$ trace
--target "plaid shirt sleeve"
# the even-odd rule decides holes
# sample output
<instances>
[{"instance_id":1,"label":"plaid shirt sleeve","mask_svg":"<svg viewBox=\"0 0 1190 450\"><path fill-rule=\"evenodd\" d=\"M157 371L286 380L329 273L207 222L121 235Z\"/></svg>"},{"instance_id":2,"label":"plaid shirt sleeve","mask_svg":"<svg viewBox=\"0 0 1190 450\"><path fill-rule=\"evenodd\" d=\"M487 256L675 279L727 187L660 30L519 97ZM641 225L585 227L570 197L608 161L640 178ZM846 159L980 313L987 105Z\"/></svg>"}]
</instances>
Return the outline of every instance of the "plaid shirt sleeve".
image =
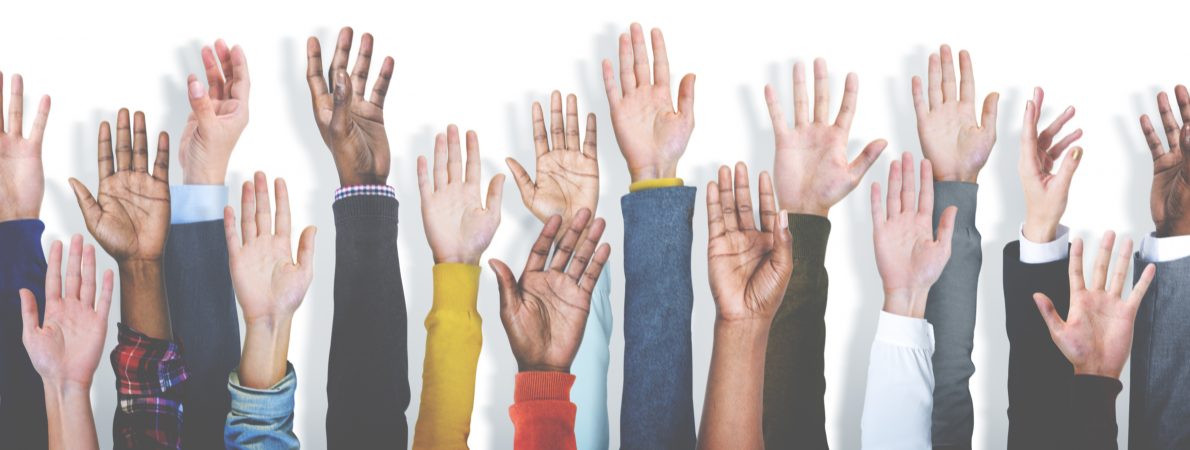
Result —
<instances>
[{"instance_id":1,"label":"plaid shirt sleeve","mask_svg":"<svg viewBox=\"0 0 1190 450\"><path fill-rule=\"evenodd\" d=\"M390 197L396 199L396 193L394 187L387 185L354 185L340 188L335 191L334 198L335 201L350 197L356 196L373 195Z\"/></svg>"},{"instance_id":2,"label":"plaid shirt sleeve","mask_svg":"<svg viewBox=\"0 0 1190 450\"><path fill-rule=\"evenodd\" d=\"M145 448L164 449L181 449L182 410L181 391L188 376L187 370L178 345L170 341L151 338L120 323L119 328L118 343L111 355L111 361L116 377L118 403L113 426L114 444L116 448L141 449Z\"/></svg>"}]
</instances>

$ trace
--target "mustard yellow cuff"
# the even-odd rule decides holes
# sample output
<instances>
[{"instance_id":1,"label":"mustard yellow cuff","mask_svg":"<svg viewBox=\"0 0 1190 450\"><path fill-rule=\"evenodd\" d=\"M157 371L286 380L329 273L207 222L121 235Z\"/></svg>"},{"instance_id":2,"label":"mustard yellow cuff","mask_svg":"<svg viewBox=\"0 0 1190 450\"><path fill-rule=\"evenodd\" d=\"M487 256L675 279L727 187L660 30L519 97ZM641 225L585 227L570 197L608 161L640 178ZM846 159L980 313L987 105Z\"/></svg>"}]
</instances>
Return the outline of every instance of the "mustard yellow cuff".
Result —
<instances>
[{"instance_id":1,"label":"mustard yellow cuff","mask_svg":"<svg viewBox=\"0 0 1190 450\"><path fill-rule=\"evenodd\" d=\"M433 266L433 310L446 309L458 309L475 310L477 300L479 277L481 269L478 265L455 263L444 263Z\"/></svg>"},{"instance_id":2,"label":"mustard yellow cuff","mask_svg":"<svg viewBox=\"0 0 1190 450\"><path fill-rule=\"evenodd\" d=\"M629 187L629 192L635 192L652 189L684 186L684 181L680 178L660 178L654 179L644 180L632 183Z\"/></svg>"}]
</instances>

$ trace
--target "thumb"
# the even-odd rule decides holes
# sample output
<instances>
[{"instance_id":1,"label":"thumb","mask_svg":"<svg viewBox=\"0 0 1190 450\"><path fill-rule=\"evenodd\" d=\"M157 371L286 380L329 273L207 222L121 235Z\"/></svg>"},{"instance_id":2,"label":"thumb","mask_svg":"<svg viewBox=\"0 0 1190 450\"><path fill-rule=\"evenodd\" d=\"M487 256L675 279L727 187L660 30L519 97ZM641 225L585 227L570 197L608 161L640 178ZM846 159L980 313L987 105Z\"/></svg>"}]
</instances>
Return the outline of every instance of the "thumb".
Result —
<instances>
[{"instance_id":1,"label":"thumb","mask_svg":"<svg viewBox=\"0 0 1190 450\"><path fill-rule=\"evenodd\" d=\"M346 133L349 126L349 114L347 110L349 107L353 87L345 69L334 69L333 113L330 124L332 132L337 133Z\"/></svg>"},{"instance_id":2,"label":"thumb","mask_svg":"<svg viewBox=\"0 0 1190 450\"><path fill-rule=\"evenodd\" d=\"M39 313L35 295L28 289L21 289L19 292L20 298L21 314L23 326L23 331L24 335L29 335L38 329L39 323Z\"/></svg>"},{"instance_id":3,"label":"thumb","mask_svg":"<svg viewBox=\"0 0 1190 450\"><path fill-rule=\"evenodd\" d=\"M497 220L500 218L502 205L502 194L505 177L503 174L497 174L491 179L487 193L485 208L489 213L494 214Z\"/></svg>"},{"instance_id":4,"label":"thumb","mask_svg":"<svg viewBox=\"0 0 1190 450\"><path fill-rule=\"evenodd\" d=\"M194 74L190 74L188 78L188 94L189 100L192 110L197 118L201 121L214 117L215 114L211 100L202 84Z\"/></svg>"},{"instance_id":5,"label":"thumb","mask_svg":"<svg viewBox=\"0 0 1190 450\"><path fill-rule=\"evenodd\" d=\"M792 237L790 233L788 222L788 212L783 210L778 213L777 224L772 230L774 241L774 250L770 258L770 263L779 273L781 279L788 279L790 274L792 273L793 263Z\"/></svg>"},{"instance_id":6,"label":"thumb","mask_svg":"<svg viewBox=\"0 0 1190 450\"><path fill-rule=\"evenodd\" d=\"M679 114L685 117L687 121L693 123L694 119L694 113L693 109L694 103L694 94L695 74L687 74L680 82L678 92L678 100L677 102Z\"/></svg>"},{"instance_id":7,"label":"thumb","mask_svg":"<svg viewBox=\"0 0 1190 450\"><path fill-rule=\"evenodd\" d=\"M531 206L530 204L534 195L535 186L531 178L525 169L514 158L506 158L506 163L512 174L520 192L523 203L527 206Z\"/></svg>"},{"instance_id":8,"label":"thumb","mask_svg":"<svg viewBox=\"0 0 1190 450\"><path fill-rule=\"evenodd\" d=\"M303 231L299 239L297 255L297 263L302 269L312 273L314 264L314 258L317 228L313 226L308 226Z\"/></svg>"},{"instance_id":9,"label":"thumb","mask_svg":"<svg viewBox=\"0 0 1190 450\"><path fill-rule=\"evenodd\" d=\"M956 206L950 206L945 209L939 220L936 236L937 241L943 245L948 255L950 254L952 239L954 231L957 213L958 210Z\"/></svg>"},{"instance_id":10,"label":"thumb","mask_svg":"<svg viewBox=\"0 0 1190 450\"><path fill-rule=\"evenodd\" d=\"M1052 337L1061 331L1065 324L1063 320L1056 311L1051 299L1043 293L1035 293L1033 297L1042 317L1046 324Z\"/></svg>"},{"instance_id":11,"label":"thumb","mask_svg":"<svg viewBox=\"0 0 1190 450\"><path fill-rule=\"evenodd\" d=\"M503 262L497 259L489 259L489 265L496 275L500 296L500 305L502 314L511 309L517 296L517 280L507 265Z\"/></svg>"},{"instance_id":12,"label":"thumb","mask_svg":"<svg viewBox=\"0 0 1190 450\"><path fill-rule=\"evenodd\" d=\"M102 213L102 209L86 186L82 182L72 177L68 180L75 195L88 229L93 231L96 223L99 217Z\"/></svg>"}]
</instances>

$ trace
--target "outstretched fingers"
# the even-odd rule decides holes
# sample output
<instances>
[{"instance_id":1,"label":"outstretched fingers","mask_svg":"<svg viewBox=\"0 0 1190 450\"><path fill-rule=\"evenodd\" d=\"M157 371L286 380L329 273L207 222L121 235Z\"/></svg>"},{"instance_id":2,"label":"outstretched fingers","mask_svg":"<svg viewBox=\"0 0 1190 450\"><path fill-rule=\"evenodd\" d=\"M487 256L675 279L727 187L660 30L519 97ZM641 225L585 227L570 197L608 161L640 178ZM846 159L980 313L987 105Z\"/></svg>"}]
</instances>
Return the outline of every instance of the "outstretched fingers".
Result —
<instances>
[{"instance_id":1,"label":"outstretched fingers","mask_svg":"<svg viewBox=\"0 0 1190 450\"><path fill-rule=\"evenodd\" d=\"M550 270L555 271L563 271L566 267L575 251L580 239L591 217L591 210L584 208L578 211L562 238L558 243L550 265Z\"/></svg>"}]
</instances>

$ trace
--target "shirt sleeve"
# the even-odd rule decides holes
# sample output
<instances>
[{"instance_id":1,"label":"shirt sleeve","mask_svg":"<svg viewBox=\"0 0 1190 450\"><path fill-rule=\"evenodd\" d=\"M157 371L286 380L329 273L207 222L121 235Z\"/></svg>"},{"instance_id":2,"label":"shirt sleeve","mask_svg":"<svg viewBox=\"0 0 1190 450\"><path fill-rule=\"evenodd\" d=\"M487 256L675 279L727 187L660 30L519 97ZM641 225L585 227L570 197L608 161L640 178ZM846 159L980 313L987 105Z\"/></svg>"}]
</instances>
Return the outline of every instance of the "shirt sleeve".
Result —
<instances>
[{"instance_id":1,"label":"shirt sleeve","mask_svg":"<svg viewBox=\"0 0 1190 450\"><path fill-rule=\"evenodd\" d=\"M591 297L591 307L581 344L571 368L576 377L571 396L577 407L576 427L575 432L577 442L583 450L606 450L609 446L609 424L607 403L608 399L607 380L610 357L609 348L613 322L610 302L611 262L609 261L603 268Z\"/></svg>"},{"instance_id":2,"label":"shirt sleeve","mask_svg":"<svg viewBox=\"0 0 1190 450\"><path fill-rule=\"evenodd\" d=\"M1075 431L1068 434L1067 449L1093 450L1117 449L1118 430L1115 406L1117 396L1122 389L1122 384L1118 379L1091 375L1078 375L1073 378L1070 390L1070 410L1072 424Z\"/></svg>"},{"instance_id":3,"label":"shirt sleeve","mask_svg":"<svg viewBox=\"0 0 1190 450\"><path fill-rule=\"evenodd\" d=\"M637 192L652 189L675 187L679 187L684 186L684 181L680 178L659 178L655 179L644 180L632 183L629 187L629 192Z\"/></svg>"},{"instance_id":4,"label":"shirt sleeve","mask_svg":"<svg viewBox=\"0 0 1190 450\"><path fill-rule=\"evenodd\" d=\"M696 446L693 408L691 322L693 299L691 269L692 221L696 191L694 187L669 187L639 191L623 196L621 203L625 227L624 248L625 297L624 316L624 369L621 414L621 444L623 449L688 449Z\"/></svg>"},{"instance_id":5,"label":"shirt sleeve","mask_svg":"<svg viewBox=\"0 0 1190 450\"><path fill-rule=\"evenodd\" d=\"M172 185L170 189L171 213L171 224L185 224L217 220L222 220L224 208L227 204L228 188L224 185Z\"/></svg>"},{"instance_id":6,"label":"shirt sleeve","mask_svg":"<svg viewBox=\"0 0 1190 450\"><path fill-rule=\"evenodd\" d=\"M180 396L189 375L178 346L170 341L151 338L120 323L118 327L118 344L111 354L111 361L116 377L118 403L113 425L114 445L121 449L166 448L181 449L182 403Z\"/></svg>"},{"instance_id":7,"label":"shirt sleeve","mask_svg":"<svg viewBox=\"0 0 1190 450\"><path fill-rule=\"evenodd\" d=\"M482 320L476 308L480 267L468 264L438 264L433 267L433 280L434 294L432 307L425 321L427 333L420 408L414 434L413 449L466 448L474 400L477 366L482 344Z\"/></svg>"},{"instance_id":8,"label":"shirt sleeve","mask_svg":"<svg viewBox=\"0 0 1190 450\"><path fill-rule=\"evenodd\" d=\"M936 228L942 212L949 206L957 206L957 213L952 240L951 255L939 278L929 291L925 317L934 328L938 342L933 358L935 374L933 441L935 447L970 447L974 425L974 413L969 381L975 370L972 358L977 301L978 281L982 263L981 235L976 226L977 184L958 182L936 182L933 221Z\"/></svg>"},{"instance_id":9,"label":"shirt sleeve","mask_svg":"<svg viewBox=\"0 0 1190 450\"><path fill-rule=\"evenodd\" d=\"M1063 225L1059 225L1055 239L1049 242L1043 243L1036 243L1027 239L1023 233L1023 222L1019 234L1019 261L1028 264L1043 264L1066 259L1068 255L1069 239L1069 228Z\"/></svg>"},{"instance_id":10,"label":"shirt sleeve","mask_svg":"<svg viewBox=\"0 0 1190 450\"><path fill-rule=\"evenodd\" d=\"M934 379L931 358L934 348L933 327L925 320L891 314L881 311L878 323L875 341L871 349L866 391L861 422L861 434L862 448L896 449L931 449L931 428L933 404Z\"/></svg>"},{"instance_id":11,"label":"shirt sleeve","mask_svg":"<svg viewBox=\"0 0 1190 450\"><path fill-rule=\"evenodd\" d=\"M517 374L515 380L514 403L510 408L509 413L514 426L514 450L575 450L576 446L574 430L576 407L569 399L569 392L575 380L575 375L553 372L522 372Z\"/></svg>"},{"instance_id":12,"label":"shirt sleeve","mask_svg":"<svg viewBox=\"0 0 1190 450\"><path fill-rule=\"evenodd\" d=\"M286 375L274 385L266 389L257 389L241 386L237 371L233 371L229 376L228 385L231 401L231 409L226 420L225 435L225 448L257 450L300 449L300 443L293 430L294 408L295 404L294 395L297 383L293 365L287 363Z\"/></svg>"},{"instance_id":13,"label":"shirt sleeve","mask_svg":"<svg viewBox=\"0 0 1190 450\"><path fill-rule=\"evenodd\" d=\"M41 378L32 365L22 341L22 324L19 290L31 289L37 300L40 317L44 317L45 296L44 290L47 265L40 240L45 227L41 220L0 221L0 435L5 445L10 445L14 448L45 448L48 444L45 402Z\"/></svg>"},{"instance_id":14,"label":"shirt sleeve","mask_svg":"<svg viewBox=\"0 0 1190 450\"><path fill-rule=\"evenodd\" d=\"M1140 255L1143 260L1154 263L1167 262L1173 261L1190 256L1190 235L1180 236L1175 236L1162 238L1156 237L1155 233L1150 233L1141 241Z\"/></svg>"},{"instance_id":15,"label":"shirt sleeve","mask_svg":"<svg viewBox=\"0 0 1190 450\"><path fill-rule=\"evenodd\" d=\"M828 448L826 432L824 396L826 388L824 376L825 328L824 319L827 305L828 275L825 266L825 254L831 226L828 218L814 215L789 214L789 228L792 233L793 257L794 266L784 297L771 325L766 354L765 366L763 427L766 448Z\"/></svg>"}]
</instances>

